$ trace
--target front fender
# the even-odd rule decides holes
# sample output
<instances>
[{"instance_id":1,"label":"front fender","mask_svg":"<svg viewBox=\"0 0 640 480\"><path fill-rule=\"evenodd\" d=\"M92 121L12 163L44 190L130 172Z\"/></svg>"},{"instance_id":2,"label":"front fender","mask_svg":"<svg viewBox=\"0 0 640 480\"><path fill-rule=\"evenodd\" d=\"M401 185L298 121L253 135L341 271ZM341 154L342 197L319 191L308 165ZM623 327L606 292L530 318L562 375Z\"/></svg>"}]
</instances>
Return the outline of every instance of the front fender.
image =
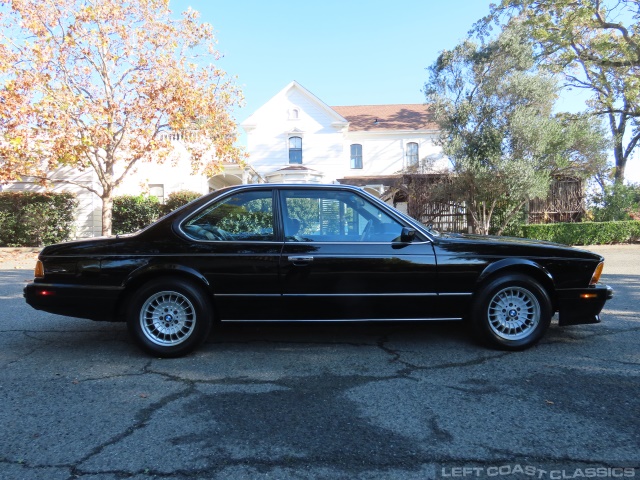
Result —
<instances>
[{"instance_id":1,"label":"front fender","mask_svg":"<svg viewBox=\"0 0 640 480\"><path fill-rule=\"evenodd\" d=\"M497 261L490 264L482 271L477 280L478 285L483 283L486 279L502 272L511 272L515 271L532 275L542 281L543 283L552 287L555 285L554 279L550 272L543 266L538 263L528 259L516 258L506 258Z\"/></svg>"}]
</instances>

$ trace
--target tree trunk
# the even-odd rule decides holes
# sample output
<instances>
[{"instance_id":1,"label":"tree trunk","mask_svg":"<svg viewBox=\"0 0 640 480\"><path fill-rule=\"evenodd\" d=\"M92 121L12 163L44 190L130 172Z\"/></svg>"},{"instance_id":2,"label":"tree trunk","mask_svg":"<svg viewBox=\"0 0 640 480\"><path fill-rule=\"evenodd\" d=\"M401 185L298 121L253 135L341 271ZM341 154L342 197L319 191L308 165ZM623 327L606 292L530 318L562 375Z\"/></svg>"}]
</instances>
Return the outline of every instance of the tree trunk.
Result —
<instances>
[{"instance_id":1,"label":"tree trunk","mask_svg":"<svg viewBox=\"0 0 640 480\"><path fill-rule=\"evenodd\" d=\"M614 144L614 149L615 167L614 180L616 184L623 184L624 180L626 163L627 158L625 156L623 150L622 140L615 137Z\"/></svg>"},{"instance_id":2,"label":"tree trunk","mask_svg":"<svg viewBox=\"0 0 640 480\"><path fill-rule=\"evenodd\" d=\"M112 219L113 199L113 195L112 191L105 191L101 198L102 202L102 235L107 236L111 235L112 229Z\"/></svg>"}]
</instances>

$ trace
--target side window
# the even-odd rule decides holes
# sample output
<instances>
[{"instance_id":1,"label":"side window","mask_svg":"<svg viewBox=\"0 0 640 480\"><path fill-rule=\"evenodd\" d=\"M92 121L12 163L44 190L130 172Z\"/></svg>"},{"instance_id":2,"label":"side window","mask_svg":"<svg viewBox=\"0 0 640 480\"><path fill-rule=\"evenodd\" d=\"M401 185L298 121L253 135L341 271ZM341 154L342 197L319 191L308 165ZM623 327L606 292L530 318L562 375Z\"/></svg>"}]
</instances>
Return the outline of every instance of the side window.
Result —
<instances>
[{"instance_id":1,"label":"side window","mask_svg":"<svg viewBox=\"0 0 640 480\"><path fill-rule=\"evenodd\" d=\"M379 208L353 192L332 191L282 190L281 194L285 234L285 241L310 242L390 242L399 238L402 230L402 225Z\"/></svg>"},{"instance_id":2,"label":"side window","mask_svg":"<svg viewBox=\"0 0 640 480\"><path fill-rule=\"evenodd\" d=\"M186 220L182 226L183 231L190 237L197 240L226 241L270 241L274 240L272 192L270 190L254 192L241 192L218 201Z\"/></svg>"}]
</instances>

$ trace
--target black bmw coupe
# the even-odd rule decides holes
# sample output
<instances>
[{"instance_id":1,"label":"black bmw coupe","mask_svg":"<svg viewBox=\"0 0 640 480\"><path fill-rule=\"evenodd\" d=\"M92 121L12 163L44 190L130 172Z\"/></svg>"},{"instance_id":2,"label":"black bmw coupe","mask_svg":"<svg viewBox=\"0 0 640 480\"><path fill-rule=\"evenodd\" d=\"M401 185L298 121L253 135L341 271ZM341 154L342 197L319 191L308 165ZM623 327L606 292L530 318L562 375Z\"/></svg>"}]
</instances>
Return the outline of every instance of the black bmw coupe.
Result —
<instances>
[{"instance_id":1,"label":"black bmw coupe","mask_svg":"<svg viewBox=\"0 0 640 480\"><path fill-rule=\"evenodd\" d=\"M206 195L175 211L136 234L70 242L44 247L37 262L34 281L25 287L24 296L31 307L53 313L96 320L124 321L140 346L155 356L172 357L187 354L203 342L218 322L267 321L309 321L444 320L459 321L467 318L479 339L494 347L518 351L534 344L544 335L555 312L561 325L599 322L599 315L607 299L613 298L612 288L598 283L603 266L603 257L590 252L546 242L511 238L436 233L358 188L338 185L285 185L263 184L232 187Z\"/></svg>"}]
</instances>

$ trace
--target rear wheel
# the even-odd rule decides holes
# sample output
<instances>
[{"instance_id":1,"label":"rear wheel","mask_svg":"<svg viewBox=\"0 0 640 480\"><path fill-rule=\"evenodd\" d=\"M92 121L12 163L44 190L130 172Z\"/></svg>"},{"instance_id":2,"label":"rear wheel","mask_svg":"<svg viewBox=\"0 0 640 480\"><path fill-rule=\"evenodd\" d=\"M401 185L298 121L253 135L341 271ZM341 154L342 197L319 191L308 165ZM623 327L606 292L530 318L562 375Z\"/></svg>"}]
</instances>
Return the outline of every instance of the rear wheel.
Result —
<instances>
[{"instance_id":1,"label":"rear wheel","mask_svg":"<svg viewBox=\"0 0 640 480\"><path fill-rule=\"evenodd\" d=\"M128 310L127 320L129 329L136 342L145 350L153 355L164 357L176 357L184 355L194 350L206 339L210 331L212 322L210 303L203 289L189 281L181 279L161 278L144 285L133 294Z\"/></svg>"},{"instance_id":2,"label":"rear wheel","mask_svg":"<svg viewBox=\"0 0 640 480\"><path fill-rule=\"evenodd\" d=\"M496 278L483 287L478 293L472 305L472 316L473 326L480 339L495 347L507 350L520 350L530 347L540 340L548 328L552 314L549 296L545 289L535 280L529 276L518 274L509 274Z\"/></svg>"}]
</instances>

